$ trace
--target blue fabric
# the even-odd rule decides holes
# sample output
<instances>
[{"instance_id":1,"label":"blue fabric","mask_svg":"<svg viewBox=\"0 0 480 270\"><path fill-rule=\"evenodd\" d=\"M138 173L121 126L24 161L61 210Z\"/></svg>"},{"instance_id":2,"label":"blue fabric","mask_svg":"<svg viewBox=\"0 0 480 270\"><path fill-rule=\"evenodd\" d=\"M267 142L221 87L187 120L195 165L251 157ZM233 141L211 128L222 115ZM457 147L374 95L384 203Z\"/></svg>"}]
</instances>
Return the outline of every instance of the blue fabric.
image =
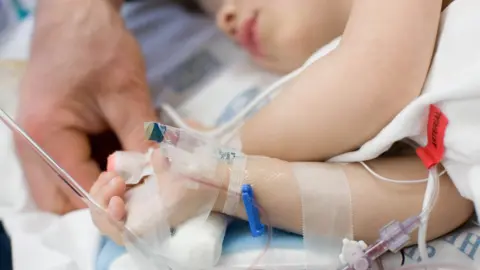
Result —
<instances>
[{"instance_id":1,"label":"blue fabric","mask_svg":"<svg viewBox=\"0 0 480 270\"><path fill-rule=\"evenodd\" d=\"M4 229L3 225L0 220L0 269L5 270L13 270L12 254L10 238Z\"/></svg>"},{"instance_id":2,"label":"blue fabric","mask_svg":"<svg viewBox=\"0 0 480 270\"><path fill-rule=\"evenodd\" d=\"M267 233L260 237L252 237L249 227L248 222L237 220L229 224L223 243L222 255L232 254L252 250L263 250L265 247L268 235ZM288 249L295 250L304 248L303 243L303 237L295 234L275 229L273 231L270 247L278 249Z\"/></svg>"},{"instance_id":3,"label":"blue fabric","mask_svg":"<svg viewBox=\"0 0 480 270\"><path fill-rule=\"evenodd\" d=\"M265 246L267 238L266 234L262 237L253 238L250 233L248 223L243 221L238 220L231 223L228 228L223 243L223 255L243 252L247 250L262 250ZM112 241L107 238L103 238L96 265L96 270L108 270L113 261L125 252L124 248L118 246ZM301 236L279 230L274 230L272 240L270 244L271 247L281 249L303 249L303 239Z\"/></svg>"},{"instance_id":4,"label":"blue fabric","mask_svg":"<svg viewBox=\"0 0 480 270\"><path fill-rule=\"evenodd\" d=\"M123 247L119 246L113 242L113 241L106 237L102 237L96 263L96 270L108 270L113 261L121 255L125 253L126 251L127 250Z\"/></svg>"}]
</instances>

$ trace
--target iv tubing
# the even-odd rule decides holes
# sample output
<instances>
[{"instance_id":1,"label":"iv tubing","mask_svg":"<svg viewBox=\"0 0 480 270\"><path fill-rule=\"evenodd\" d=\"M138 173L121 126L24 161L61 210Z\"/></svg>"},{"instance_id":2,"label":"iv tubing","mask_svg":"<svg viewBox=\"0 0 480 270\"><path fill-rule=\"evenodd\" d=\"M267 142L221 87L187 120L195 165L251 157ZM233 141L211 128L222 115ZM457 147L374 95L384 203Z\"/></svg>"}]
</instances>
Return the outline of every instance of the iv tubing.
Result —
<instances>
[{"instance_id":1,"label":"iv tubing","mask_svg":"<svg viewBox=\"0 0 480 270\"><path fill-rule=\"evenodd\" d=\"M47 164L51 169L55 171L58 175L74 192L88 204L91 204L98 209L103 210L91 197L89 193L84 190L73 177L69 174L59 165L16 123L13 119L9 117L7 113L0 108L0 120L13 132L21 135L37 153ZM269 221L268 216L264 210L260 205L256 205L261 215L265 220L265 224L268 228L267 243L263 251L255 260L249 269L254 269L255 266L261 259L267 251L270 245L273 231ZM233 192L197 179L189 178L193 180L193 181L213 187L231 194L240 198L240 193ZM127 228L126 232L131 233Z\"/></svg>"},{"instance_id":2,"label":"iv tubing","mask_svg":"<svg viewBox=\"0 0 480 270\"><path fill-rule=\"evenodd\" d=\"M259 211L261 218L262 216L266 227L268 228L267 231L267 242L264 249L263 250L257 257L249 267L248 270L253 270L257 264L261 261L262 257L266 254L270 246L272 240L273 234L273 227L272 227L268 216L265 210L258 204L255 205ZM230 195L237 196L235 197L241 198L241 194L237 192L231 191L227 189L207 182L200 179L188 177L190 178L187 178L199 184L202 184L219 190L225 192Z\"/></svg>"},{"instance_id":3,"label":"iv tubing","mask_svg":"<svg viewBox=\"0 0 480 270\"><path fill-rule=\"evenodd\" d=\"M439 190L439 175L437 169L437 165L429 169L429 179L427 183L427 187L425 193L424 201L423 202L422 213L420 214L421 222L418 233L418 246L421 258L424 262L429 259L426 244L426 238L428 222L428 218L436 202L438 196Z\"/></svg>"},{"instance_id":4,"label":"iv tubing","mask_svg":"<svg viewBox=\"0 0 480 270\"><path fill-rule=\"evenodd\" d=\"M202 132L194 129L184 122L180 116L170 105L166 104L162 104L161 108L178 127L190 132L210 137L219 137L223 135L233 128L249 113L268 96L274 93L279 90L281 85L282 85L291 79L295 77L306 69L310 65L305 65L300 68L294 71L277 81L269 87L264 91L262 92L231 120L219 127L213 130L205 132Z\"/></svg>"},{"instance_id":5,"label":"iv tubing","mask_svg":"<svg viewBox=\"0 0 480 270\"><path fill-rule=\"evenodd\" d=\"M364 262L363 260L368 260L370 263L374 261L389 250L395 252L407 243L409 238L405 236L411 234L414 230L418 228L418 239L417 239L419 251L423 262L427 261L429 259L426 244L426 239L428 223L428 218L434 207L439 193L439 177L437 165L435 165L429 169L429 174L424 199L422 205L422 212L417 216L412 217L400 223L396 221L394 221L382 229L380 233L380 238L375 244L368 247L365 251L364 257L358 260L363 270ZM348 265L341 269L346 270L356 270L355 265ZM413 141L408 140L407 143L416 149L419 146ZM378 176L369 167L362 163L367 170L375 176ZM414 183L419 183L416 179ZM393 230L389 228L393 226ZM377 178L384 180L380 177Z\"/></svg>"},{"instance_id":6,"label":"iv tubing","mask_svg":"<svg viewBox=\"0 0 480 270\"><path fill-rule=\"evenodd\" d=\"M0 120L13 132L21 136L33 149L47 164L52 170L54 170L61 179L81 198L85 201L92 203L97 207L100 207L90 196L78 183L77 181L60 166L20 127L13 119L9 117L7 113L0 108Z\"/></svg>"},{"instance_id":7,"label":"iv tubing","mask_svg":"<svg viewBox=\"0 0 480 270\"><path fill-rule=\"evenodd\" d=\"M100 208L85 190L40 147L36 144L34 140L24 131L0 108L0 119L14 132L22 136L43 159L62 179L74 191L83 199L93 203ZM428 259L428 253L426 247L426 234L428 223L428 218L434 206L438 196L439 184L439 176L445 173L445 170L439 175L436 165L429 170L429 174L425 196L420 217L422 222L419 228L418 239L419 252L424 261ZM211 132L205 133L205 135L216 136L220 135L236 124L245 115L251 110L266 96L272 92L282 83L289 80L292 77L296 76L296 73L301 71L301 68L289 75L266 91L261 94L248 106L231 121L218 129ZM269 247L272 235L272 230L265 212L260 206L257 206L262 214L266 219L268 230L268 237L267 244L264 250L249 269L252 269L261 259ZM400 182L413 183L420 183L425 181L424 179L420 180L401 181L393 180L380 176L367 166L364 162L360 163L373 175L382 180L396 183ZM188 127L183 127L187 130L200 133ZM230 191L215 187L227 192L231 193ZM234 193L235 196L240 196L240 194Z\"/></svg>"},{"instance_id":8,"label":"iv tubing","mask_svg":"<svg viewBox=\"0 0 480 270\"><path fill-rule=\"evenodd\" d=\"M439 166L435 165L429 169L429 174L422 207L422 211L419 216L421 221L418 233L418 237L417 241L420 254L423 261L425 261L429 259L428 253L426 245L426 237L427 233L428 221L429 216L432 211L438 197L440 183L439 182L439 178L438 167ZM419 147L417 143L409 139L403 140L415 149ZM444 170L441 174L445 173Z\"/></svg>"},{"instance_id":9,"label":"iv tubing","mask_svg":"<svg viewBox=\"0 0 480 270\"><path fill-rule=\"evenodd\" d=\"M381 175L376 172L369 166L364 162L359 162L367 171L375 177L380 180L397 184L416 184L428 182L428 177L423 179L407 180L397 180L388 178ZM446 172L446 170L443 170L439 175L439 176L443 176Z\"/></svg>"}]
</instances>

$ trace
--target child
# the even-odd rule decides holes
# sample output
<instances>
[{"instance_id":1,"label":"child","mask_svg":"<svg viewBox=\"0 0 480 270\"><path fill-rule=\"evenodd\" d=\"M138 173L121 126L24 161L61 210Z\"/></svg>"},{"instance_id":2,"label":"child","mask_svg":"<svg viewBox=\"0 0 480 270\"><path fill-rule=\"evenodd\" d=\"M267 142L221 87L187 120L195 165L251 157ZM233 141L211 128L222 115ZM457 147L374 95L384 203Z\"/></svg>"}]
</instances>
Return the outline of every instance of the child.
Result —
<instances>
[{"instance_id":1,"label":"child","mask_svg":"<svg viewBox=\"0 0 480 270\"><path fill-rule=\"evenodd\" d=\"M440 1L381 1L377 0L359 1L257 1L251 0L235 1L225 0L218 15L220 27L249 51L256 62L263 67L280 72L290 71L298 67L317 49L343 33L343 39L338 47L284 85L281 94L243 125L240 131L243 152L248 154L246 170L248 177L245 181L254 184L258 201L269 215L271 226L302 234L302 207L295 169L302 161L325 160L358 148L381 131L402 109L420 94L429 68L436 40L440 15L444 3ZM371 242L378 238L378 229L392 220L403 220L420 212L425 185L402 185L380 182L358 164L309 164L313 168L330 168L344 172L350 187L353 218L353 231L355 238ZM472 204L459 194L447 175L442 178L437 204L430 218L428 239L433 239L456 228L467 220L472 213ZM92 189L92 195L107 209L114 219L121 220L126 216L124 197L126 188L123 180L110 172L101 175ZM380 157L368 163L380 174L397 179L420 179L426 177L425 168L415 155L391 157ZM221 213L226 199L224 193L216 202L213 211ZM108 224L99 221L97 216L97 226L105 233L109 234ZM245 219L245 211L240 206L237 212L228 214ZM220 174L216 180L223 180L224 188L228 187L228 175ZM178 214L182 215L181 205L177 205ZM118 235L108 235L120 242ZM257 158L252 155L266 156L270 158ZM320 173L315 180L323 180ZM159 171L163 166L155 165Z\"/></svg>"}]
</instances>

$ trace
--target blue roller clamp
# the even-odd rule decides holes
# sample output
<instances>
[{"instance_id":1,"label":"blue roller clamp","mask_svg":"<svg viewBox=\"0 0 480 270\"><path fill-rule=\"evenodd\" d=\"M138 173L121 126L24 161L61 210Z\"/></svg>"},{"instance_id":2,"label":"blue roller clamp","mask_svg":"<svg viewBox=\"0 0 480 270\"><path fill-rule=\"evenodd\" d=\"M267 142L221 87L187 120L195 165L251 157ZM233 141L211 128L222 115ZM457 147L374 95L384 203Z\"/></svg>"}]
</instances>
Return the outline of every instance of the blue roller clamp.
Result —
<instances>
[{"instance_id":1,"label":"blue roller clamp","mask_svg":"<svg viewBox=\"0 0 480 270\"><path fill-rule=\"evenodd\" d=\"M242 198L245 208L251 233L253 237L257 237L262 236L265 230L265 226L261 223L259 213L256 202L254 196L253 189L250 185L246 184L242 186Z\"/></svg>"}]
</instances>

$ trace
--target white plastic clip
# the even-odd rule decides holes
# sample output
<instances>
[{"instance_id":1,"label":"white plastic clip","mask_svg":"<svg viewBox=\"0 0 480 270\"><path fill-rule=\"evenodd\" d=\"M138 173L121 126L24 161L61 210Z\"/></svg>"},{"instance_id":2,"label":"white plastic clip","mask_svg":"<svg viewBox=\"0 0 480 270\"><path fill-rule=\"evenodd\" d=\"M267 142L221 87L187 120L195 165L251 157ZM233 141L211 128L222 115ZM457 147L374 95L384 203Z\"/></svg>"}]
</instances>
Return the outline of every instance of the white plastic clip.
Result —
<instances>
[{"instance_id":1,"label":"white plastic clip","mask_svg":"<svg viewBox=\"0 0 480 270\"><path fill-rule=\"evenodd\" d=\"M355 241L347 239L343 239L343 243L342 252L339 256L339 258L342 264L346 264L353 267L356 270L365 270L369 269L369 264L368 260L364 257L365 253L364 251L369 246L363 241Z\"/></svg>"}]
</instances>

